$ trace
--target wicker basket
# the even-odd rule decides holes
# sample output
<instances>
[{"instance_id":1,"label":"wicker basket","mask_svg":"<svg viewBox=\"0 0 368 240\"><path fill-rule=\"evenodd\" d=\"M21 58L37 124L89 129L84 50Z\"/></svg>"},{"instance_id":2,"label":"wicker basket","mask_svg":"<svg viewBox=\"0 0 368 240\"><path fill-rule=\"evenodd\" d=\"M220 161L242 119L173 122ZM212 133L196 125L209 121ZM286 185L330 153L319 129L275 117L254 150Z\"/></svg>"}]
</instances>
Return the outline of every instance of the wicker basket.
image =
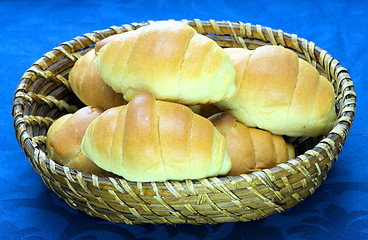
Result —
<instances>
[{"instance_id":1,"label":"wicker basket","mask_svg":"<svg viewBox=\"0 0 368 240\"><path fill-rule=\"evenodd\" d=\"M251 174L229 177L216 177L197 180L173 181L144 183L127 181L122 178L101 177L70 169L59 165L46 157L45 146L45 136L48 128L55 119L66 113L74 112L83 106L71 90L68 81L68 74L75 61L93 47L96 42L111 35L135 29L150 23L134 23L86 34L75 38L56 47L37 61L24 73L15 92L13 107L14 127L18 141L36 172L40 175L46 185L73 208L79 209L91 215L115 222L123 222L128 224L149 223L158 224L162 223L171 224L185 223L194 224L215 223L253 220L265 217L275 213L279 213L301 202L313 193L326 178L327 173L336 159L345 141L352 123L356 105L356 97L353 84L347 71L334 58L311 42L301 38L294 34L289 34L258 25L245 24L241 22L213 21L201 21L196 19L192 21L183 20L199 32L213 39L222 47L242 47L252 49L262 45L275 44L287 47L312 64L333 83L336 94L338 119L333 129L326 138L301 138L291 139L299 154L296 158L278 166Z\"/></svg>"}]
</instances>

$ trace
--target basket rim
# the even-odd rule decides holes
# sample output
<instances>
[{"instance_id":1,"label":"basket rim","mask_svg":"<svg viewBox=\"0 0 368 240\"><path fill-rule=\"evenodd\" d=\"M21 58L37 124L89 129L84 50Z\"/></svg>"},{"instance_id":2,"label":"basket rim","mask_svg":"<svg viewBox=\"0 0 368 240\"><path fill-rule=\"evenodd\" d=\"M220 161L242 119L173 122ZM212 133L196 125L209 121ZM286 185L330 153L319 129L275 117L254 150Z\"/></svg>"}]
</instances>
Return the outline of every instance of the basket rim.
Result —
<instances>
[{"instance_id":1,"label":"basket rim","mask_svg":"<svg viewBox=\"0 0 368 240\"><path fill-rule=\"evenodd\" d=\"M319 59L316 64L327 69L326 72L331 73L334 79L339 79L339 84L338 89L341 90L344 97L338 118L333 128L326 137L321 140L311 149L297 156L286 163L292 166L305 164L306 160L309 160L317 155L322 156L325 152L326 147L337 153L333 156L327 156L333 160L339 154L351 128L353 123L356 109L356 94L354 90L354 84L347 70L341 66L339 62L324 50L319 47L314 43L305 39L301 38L296 35L258 25L240 22L218 21L211 20L205 21L195 19L190 21L186 20L181 20L193 27L197 27L200 33L204 31L204 27L210 26L214 23L221 27L236 27L243 26L246 31L259 31L262 33L271 33L275 38L281 34L284 38L292 41L296 41L296 46L300 49L291 49L297 52L302 56L310 51L310 46L313 46L313 58ZM62 55L63 57L74 58L70 53L86 48L88 48L96 42L108 36L119 33L125 30L132 30L151 23L155 21L146 21L148 22L124 24L118 27L114 26L104 30L86 34L76 37L69 41L63 43L46 53L29 68L22 77L15 91L12 107L13 122L18 142L28 158L38 161L44 159L43 163L52 172L63 175L76 182L77 176L82 175L85 180L92 183L96 181L96 177L100 182L111 184L111 177L97 176L77 170L70 169L61 165L46 157L46 153L41 150L37 144L33 142L26 130L26 124L24 110L18 107L21 95L20 92L26 92L23 88L23 81L27 80L27 73L35 73L35 68L39 67L44 70L54 63L50 57L56 55ZM240 176L212 177L224 182L233 181L244 181L244 176ZM278 166L268 169L276 173L285 170ZM266 37L263 39L255 39L255 41L261 41L269 44L276 40L271 38L270 43ZM122 177L115 177L116 180L123 180L132 185L136 185L136 182L126 180ZM80 38L84 38L91 43L90 46L85 46L81 43ZM155 182L155 184L162 185L166 182L179 182L176 180L168 180L164 182ZM251 178L255 177L254 173L244 174ZM221 28L214 34L218 34L222 32ZM238 37L236 33L232 37L236 39ZM201 180L190 180L196 182ZM186 180L179 181L185 183ZM153 184L151 183L142 183L145 184Z\"/></svg>"}]
</instances>

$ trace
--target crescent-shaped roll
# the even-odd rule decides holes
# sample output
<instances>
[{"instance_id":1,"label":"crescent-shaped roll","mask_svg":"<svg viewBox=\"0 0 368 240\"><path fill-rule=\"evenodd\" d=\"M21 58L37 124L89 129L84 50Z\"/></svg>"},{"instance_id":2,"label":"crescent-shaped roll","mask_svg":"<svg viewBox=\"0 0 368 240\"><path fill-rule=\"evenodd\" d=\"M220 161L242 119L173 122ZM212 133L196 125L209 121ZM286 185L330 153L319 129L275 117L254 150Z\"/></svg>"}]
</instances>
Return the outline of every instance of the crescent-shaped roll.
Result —
<instances>
[{"instance_id":1,"label":"crescent-shaped roll","mask_svg":"<svg viewBox=\"0 0 368 240\"><path fill-rule=\"evenodd\" d=\"M139 93L127 105L108 109L90 124L83 139L82 148L83 153L102 168L123 177L128 180L143 182L173 180L195 179L227 174L231 167L231 161L226 149L225 137L220 134L209 120L194 113L187 107L180 104L156 100L150 93Z\"/></svg>"},{"instance_id":2,"label":"crescent-shaped roll","mask_svg":"<svg viewBox=\"0 0 368 240\"><path fill-rule=\"evenodd\" d=\"M80 147L82 139L89 124L104 111L101 109L88 106L83 108L82 108L73 114L67 114L55 120L48 130L46 138L46 144L47 154L50 159L52 159L59 164L70 168L87 172L100 175L106 175L106 172L91 161L82 153Z\"/></svg>"},{"instance_id":3,"label":"crescent-shaped roll","mask_svg":"<svg viewBox=\"0 0 368 240\"><path fill-rule=\"evenodd\" d=\"M295 151L293 146L285 141L282 136L272 134L267 131L255 128L250 128L239 122L229 113L217 113L209 118L220 132L220 133L224 135L226 140L226 147L232 161L232 167L227 175L234 176L242 174L246 174L260 170L274 167L278 164L283 163L295 157Z\"/></svg>"},{"instance_id":4,"label":"crescent-shaped roll","mask_svg":"<svg viewBox=\"0 0 368 240\"><path fill-rule=\"evenodd\" d=\"M298 58L297 54L292 51L280 46L263 46L254 50L250 50L231 55L232 62L237 72L237 79L236 81L237 89L234 95L229 99L215 104L220 108L229 112L239 121L250 127L256 127L267 130L277 135L300 136L306 136L313 137L321 135L326 135L332 128L337 117L335 109L334 89L332 85L325 77L321 76L313 66L302 59Z\"/></svg>"},{"instance_id":5,"label":"crescent-shaped roll","mask_svg":"<svg viewBox=\"0 0 368 240\"><path fill-rule=\"evenodd\" d=\"M246 51L250 51L244 48L235 47L231 47L229 48L224 48L225 51L231 56L236 54L243 53Z\"/></svg>"},{"instance_id":6,"label":"crescent-shaped roll","mask_svg":"<svg viewBox=\"0 0 368 240\"><path fill-rule=\"evenodd\" d=\"M220 101L228 98L235 92L235 85L236 73L230 61L229 55L213 40L196 32L193 28L183 23L172 21L160 21L131 31L120 34L98 45L98 68L103 80L116 91L124 94L124 98L129 102L138 92L151 92L156 99L169 101L189 105L194 105Z\"/></svg>"},{"instance_id":7,"label":"crescent-shaped roll","mask_svg":"<svg viewBox=\"0 0 368 240\"><path fill-rule=\"evenodd\" d=\"M109 109L109 108L122 105L126 103L121 93L117 93L109 86L105 83L101 77L98 72L96 58L95 50L94 48L78 59L71 70L69 74L69 79L70 85L73 91L80 100L85 104L89 106L94 106L99 107L103 109Z\"/></svg>"}]
</instances>

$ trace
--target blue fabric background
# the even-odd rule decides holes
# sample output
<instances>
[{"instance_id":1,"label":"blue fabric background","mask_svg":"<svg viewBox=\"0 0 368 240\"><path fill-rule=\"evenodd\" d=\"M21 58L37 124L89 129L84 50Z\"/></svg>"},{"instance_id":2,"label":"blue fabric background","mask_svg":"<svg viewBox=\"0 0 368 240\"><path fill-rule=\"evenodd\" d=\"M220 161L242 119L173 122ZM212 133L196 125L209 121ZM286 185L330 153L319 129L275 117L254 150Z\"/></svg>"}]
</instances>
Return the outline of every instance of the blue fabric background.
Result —
<instances>
[{"instance_id":1,"label":"blue fabric background","mask_svg":"<svg viewBox=\"0 0 368 240\"><path fill-rule=\"evenodd\" d=\"M166 0L146 1L34 1L0 1L0 74L1 78L0 111L0 239L80 239L222 239L363 239L368 239L368 214L367 125L365 121L367 114L367 69L368 1L329 1L325 0L301 1L285 1L275 0L271 2L264 0L242 1L170 1ZM273 215L265 219L246 223L229 223L214 225L193 226L189 225L168 226L138 225L134 226L112 223L89 216L68 206L46 187L33 169L16 141L12 123L11 108L14 91L23 73L42 55L61 43L81 34L107 28L114 25L151 20L182 19L195 19L193 18L249 22L296 34L313 42L330 53L348 70L353 79L358 97L357 113L354 124L341 154L329 173L327 181L310 197L300 204L284 213Z\"/></svg>"}]
</instances>

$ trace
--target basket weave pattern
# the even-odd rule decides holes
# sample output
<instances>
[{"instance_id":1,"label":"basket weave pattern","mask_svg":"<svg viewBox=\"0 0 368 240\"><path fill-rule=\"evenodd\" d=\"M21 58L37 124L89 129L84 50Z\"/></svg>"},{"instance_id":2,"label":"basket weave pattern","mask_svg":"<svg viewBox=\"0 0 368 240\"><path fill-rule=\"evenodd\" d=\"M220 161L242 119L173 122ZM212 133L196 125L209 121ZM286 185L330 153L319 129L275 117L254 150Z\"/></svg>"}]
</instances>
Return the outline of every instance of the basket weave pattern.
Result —
<instances>
[{"instance_id":1,"label":"basket weave pattern","mask_svg":"<svg viewBox=\"0 0 368 240\"><path fill-rule=\"evenodd\" d=\"M182 20L199 32L213 39L222 47L242 47L250 49L269 44L284 46L295 51L299 56L312 64L333 83L335 89L338 115L338 120L329 135L322 139L295 139L294 143L300 153L296 158L272 168L254 173L231 177L215 177L197 180L173 181L144 183L127 181L122 178L102 177L70 169L59 165L46 157L45 141L47 130L54 120L65 114L74 112L83 106L71 90L68 80L68 74L76 60L92 48L96 42L114 34L130 31L150 23L134 23L85 34L63 43L48 52L32 65L23 75L15 92L13 106L14 127L17 139L33 167L47 186L72 207L113 222L123 222L129 224L148 223L159 224L163 223L170 224L184 223L197 224L255 220L276 213L281 212L301 202L315 191L326 178L328 172L341 150L353 121L356 104L356 96L353 83L346 69L341 66L337 60L311 42L301 38L294 34L289 34L258 25L252 25L248 23L209 20L205 21L196 19L192 21Z\"/></svg>"}]
</instances>

